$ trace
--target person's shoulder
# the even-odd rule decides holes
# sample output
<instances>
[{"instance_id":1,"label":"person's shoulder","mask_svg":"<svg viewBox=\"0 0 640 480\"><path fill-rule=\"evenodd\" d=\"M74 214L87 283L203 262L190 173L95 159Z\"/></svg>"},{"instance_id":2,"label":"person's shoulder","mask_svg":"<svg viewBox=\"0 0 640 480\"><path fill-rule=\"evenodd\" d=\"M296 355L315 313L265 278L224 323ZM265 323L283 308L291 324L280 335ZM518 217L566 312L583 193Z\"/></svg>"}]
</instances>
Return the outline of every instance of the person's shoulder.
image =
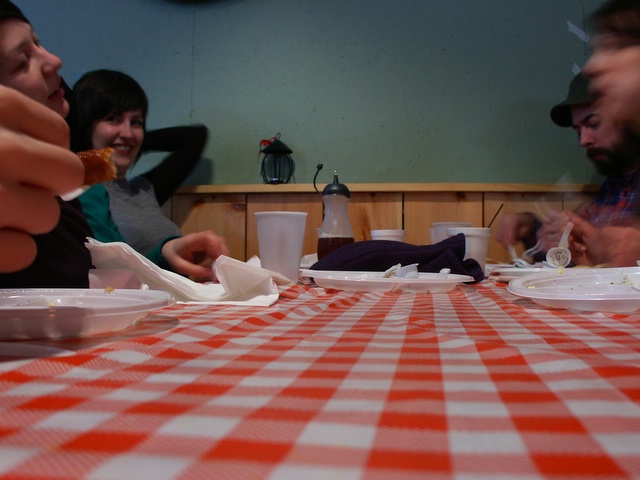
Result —
<instances>
[{"instance_id":1,"label":"person's shoulder","mask_svg":"<svg viewBox=\"0 0 640 480\"><path fill-rule=\"evenodd\" d=\"M108 192L104 183L99 183L91 186L79 197L81 201L84 199L101 196L108 195Z\"/></svg>"},{"instance_id":2,"label":"person's shoulder","mask_svg":"<svg viewBox=\"0 0 640 480\"><path fill-rule=\"evenodd\" d=\"M108 191L103 183L99 183L91 186L82 194L78 198L78 199L82 205L83 209L92 208L102 208L98 205L109 204L109 195Z\"/></svg>"}]
</instances>

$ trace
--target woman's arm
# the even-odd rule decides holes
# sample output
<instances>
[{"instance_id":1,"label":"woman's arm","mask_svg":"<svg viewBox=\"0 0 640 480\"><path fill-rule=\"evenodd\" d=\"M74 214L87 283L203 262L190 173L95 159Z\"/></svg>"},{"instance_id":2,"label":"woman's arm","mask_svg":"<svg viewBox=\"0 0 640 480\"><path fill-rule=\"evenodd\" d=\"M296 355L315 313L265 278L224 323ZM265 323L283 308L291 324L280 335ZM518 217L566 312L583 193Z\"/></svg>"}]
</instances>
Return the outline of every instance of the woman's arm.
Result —
<instances>
[{"instance_id":1,"label":"woman's arm","mask_svg":"<svg viewBox=\"0 0 640 480\"><path fill-rule=\"evenodd\" d=\"M143 153L152 151L171 152L155 167L142 175L152 183L159 206L166 202L193 169L201 157L208 138L208 129L203 125L192 125L166 128L147 132L142 148Z\"/></svg>"},{"instance_id":2,"label":"woman's arm","mask_svg":"<svg viewBox=\"0 0 640 480\"><path fill-rule=\"evenodd\" d=\"M102 242L126 242L118 227L111 215L110 207L109 196L104 184L100 183L92 186L79 197L85 217L91 228L96 239Z\"/></svg>"}]
</instances>

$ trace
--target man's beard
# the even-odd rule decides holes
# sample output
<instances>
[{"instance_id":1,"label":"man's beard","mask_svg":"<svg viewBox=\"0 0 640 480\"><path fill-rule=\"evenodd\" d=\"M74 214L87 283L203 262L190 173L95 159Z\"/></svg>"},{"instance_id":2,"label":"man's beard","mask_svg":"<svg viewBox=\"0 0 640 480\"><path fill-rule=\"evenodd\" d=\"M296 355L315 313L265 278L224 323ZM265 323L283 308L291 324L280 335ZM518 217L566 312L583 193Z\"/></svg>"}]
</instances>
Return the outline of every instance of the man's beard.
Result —
<instances>
[{"instance_id":1,"label":"man's beard","mask_svg":"<svg viewBox=\"0 0 640 480\"><path fill-rule=\"evenodd\" d=\"M613 151L601 148L589 148L587 151L587 155L593 163L599 174L606 176L623 176L623 168L624 163L620 157L620 155Z\"/></svg>"},{"instance_id":2,"label":"man's beard","mask_svg":"<svg viewBox=\"0 0 640 480\"><path fill-rule=\"evenodd\" d=\"M623 133L621 142L612 150L601 148L587 148L587 155L592 161L600 174L606 176L616 176L621 177L633 167L640 164L640 138L626 127Z\"/></svg>"}]
</instances>

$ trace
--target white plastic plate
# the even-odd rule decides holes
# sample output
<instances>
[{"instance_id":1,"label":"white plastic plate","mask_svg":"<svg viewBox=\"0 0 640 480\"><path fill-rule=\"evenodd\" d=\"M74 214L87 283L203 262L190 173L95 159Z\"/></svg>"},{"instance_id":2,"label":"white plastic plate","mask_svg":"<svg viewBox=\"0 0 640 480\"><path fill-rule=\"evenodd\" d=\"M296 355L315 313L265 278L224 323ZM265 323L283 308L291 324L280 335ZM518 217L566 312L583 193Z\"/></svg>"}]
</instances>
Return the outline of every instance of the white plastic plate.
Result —
<instances>
[{"instance_id":1,"label":"white plastic plate","mask_svg":"<svg viewBox=\"0 0 640 480\"><path fill-rule=\"evenodd\" d=\"M119 290L107 291L100 289L18 289L0 290L0 340L55 338L90 335L121 330L146 316L149 311L160 308L174 302L173 297L165 292L149 290Z\"/></svg>"},{"instance_id":2,"label":"white plastic plate","mask_svg":"<svg viewBox=\"0 0 640 480\"><path fill-rule=\"evenodd\" d=\"M541 263L539 267L532 266L528 267L500 266L496 266L492 268L487 268L487 273L492 278L504 283L507 283L516 278L531 274L549 272L550 269L542 267ZM557 272L557 267L553 269Z\"/></svg>"},{"instance_id":3,"label":"white plastic plate","mask_svg":"<svg viewBox=\"0 0 640 480\"><path fill-rule=\"evenodd\" d=\"M438 293L450 291L459 284L474 281L473 277L464 275L450 274L440 279L437 273L420 273L418 278L402 277L395 277L383 278L383 272L330 271L318 270L301 270L301 276L313 279L316 284L324 288L354 291L394 291Z\"/></svg>"},{"instance_id":4,"label":"white plastic plate","mask_svg":"<svg viewBox=\"0 0 640 480\"><path fill-rule=\"evenodd\" d=\"M548 307L563 308L578 311L629 313L640 310L640 268L636 267L618 268L586 269L581 268L571 269L565 269L563 274L558 272L538 273L514 279L509 283L507 290L517 296L528 298L537 303Z\"/></svg>"}]
</instances>

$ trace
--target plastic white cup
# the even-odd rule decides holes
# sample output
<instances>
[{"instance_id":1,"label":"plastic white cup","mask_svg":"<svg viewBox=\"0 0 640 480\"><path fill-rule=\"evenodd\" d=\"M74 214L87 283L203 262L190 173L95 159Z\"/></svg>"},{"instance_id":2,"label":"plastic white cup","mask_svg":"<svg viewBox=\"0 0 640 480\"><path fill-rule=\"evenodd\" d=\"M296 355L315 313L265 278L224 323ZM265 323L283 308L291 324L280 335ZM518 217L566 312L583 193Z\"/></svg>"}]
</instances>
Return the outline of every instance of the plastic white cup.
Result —
<instances>
[{"instance_id":1,"label":"plastic white cup","mask_svg":"<svg viewBox=\"0 0 640 480\"><path fill-rule=\"evenodd\" d=\"M302 255L307 213L301 212L271 211L273 212L255 212L256 219L260 258L262 267L280 273L293 282L297 284Z\"/></svg>"},{"instance_id":2,"label":"plastic white cup","mask_svg":"<svg viewBox=\"0 0 640 480\"><path fill-rule=\"evenodd\" d=\"M488 254L489 243L491 236L491 229L482 227L461 227L459 228L448 228L447 230L448 236L454 236L462 232L465 236L465 254L464 259L473 258L479 263L484 273Z\"/></svg>"},{"instance_id":3,"label":"plastic white cup","mask_svg":"<svg viewBox=\"0 0 640 480\"><path fill-rule=\"evenodd\" d=\"M433 222L433 234L431 237L432 243L437 243L442 241L449 237L447 230L449 228L472 227L470 222Z\"/></svg>"},{"instance_id":4,"label":"plastic white cup","mask_svg":"<svg viewBox=\"0 0 640 480\"><path fill-rule=\"evenodd\" d=\"M377 230L371 230L370 233L372 240L389 240L403 242L405 237L405 231L401 229L379 229Z\"/></svg>"}]
</instances>

